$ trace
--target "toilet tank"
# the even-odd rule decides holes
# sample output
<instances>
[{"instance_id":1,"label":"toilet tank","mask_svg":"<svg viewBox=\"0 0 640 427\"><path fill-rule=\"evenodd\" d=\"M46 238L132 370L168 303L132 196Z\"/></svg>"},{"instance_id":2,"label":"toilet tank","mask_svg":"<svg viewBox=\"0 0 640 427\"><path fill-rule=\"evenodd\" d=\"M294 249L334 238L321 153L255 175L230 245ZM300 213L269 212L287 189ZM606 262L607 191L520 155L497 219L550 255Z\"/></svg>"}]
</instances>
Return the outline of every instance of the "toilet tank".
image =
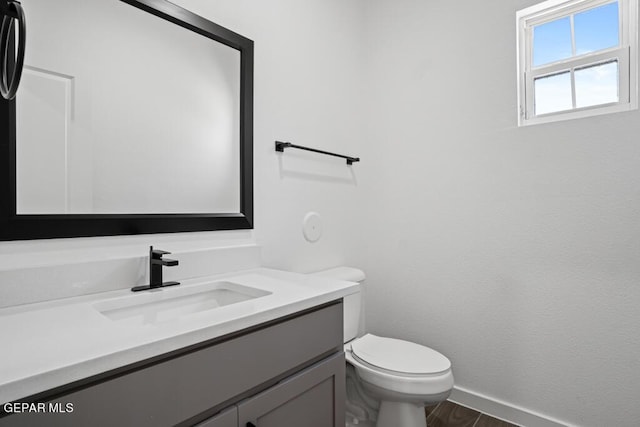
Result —
<instances>
[{"instance_id":1,"label":"toilet tank","mask_svg":"<svg viewBox=\"0 0 640 427\"><path fill-rule=\"evenodd\" d=\"M355 338L358 334L360 323L362 307L362 292L358 291L357 293L346 296L343 300L344 334L344 343L348 342ZM311 274L318 276L339 280L355 282L362 284L365 278L364 272L356 268L348 267L337 267L330 269L317 272Z\"/></svg>"}]
</instances>

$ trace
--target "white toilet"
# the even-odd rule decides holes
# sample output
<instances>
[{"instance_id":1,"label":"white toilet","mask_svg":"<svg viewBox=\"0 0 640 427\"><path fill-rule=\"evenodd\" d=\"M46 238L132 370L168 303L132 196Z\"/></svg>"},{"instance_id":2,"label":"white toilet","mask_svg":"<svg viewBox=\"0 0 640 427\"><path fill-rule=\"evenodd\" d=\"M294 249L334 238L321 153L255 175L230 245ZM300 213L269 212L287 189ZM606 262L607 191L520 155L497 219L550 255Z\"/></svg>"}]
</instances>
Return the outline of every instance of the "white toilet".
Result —
<instances>
[{"instance_id":1,"label":"white toilet","mask_svg":"<svg viewBox=\"0 0 640 427\"><path fill-rule=\"evenodd\" d=\"M450 362L445 356L430 348L411 342L368 334L357 338L360 322L362 294L348 295L344 300L344 349L347 362L347 426L406 427L426 427L424 406L444 401L450 394L454 383ZM340 267L315 273L319 276L362 283L365 278L364 271L347 267Z\"/></svg>"}]
</instances>

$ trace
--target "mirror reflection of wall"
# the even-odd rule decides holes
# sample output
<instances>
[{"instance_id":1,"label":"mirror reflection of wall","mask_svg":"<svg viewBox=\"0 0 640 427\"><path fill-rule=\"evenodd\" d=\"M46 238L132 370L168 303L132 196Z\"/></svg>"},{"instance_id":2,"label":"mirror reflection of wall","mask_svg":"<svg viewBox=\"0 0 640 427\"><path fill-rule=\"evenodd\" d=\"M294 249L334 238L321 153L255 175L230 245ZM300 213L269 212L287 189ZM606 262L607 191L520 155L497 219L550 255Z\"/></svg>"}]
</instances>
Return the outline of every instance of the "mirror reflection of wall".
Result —
<instances>
[{"instance_id":1,"label":"mirror reflection of wall","mask_svg":"<svg viewBox=\"0 0 640 427\"><path fill-rule=\"evenodd\" d=\"M240 154L239 150L240 82L240 52L173 24L117 0L22 0L29 22L29 33L23 80L17 99L17 214L202 213L240 211Z\"/></svg>"}]
</instances>

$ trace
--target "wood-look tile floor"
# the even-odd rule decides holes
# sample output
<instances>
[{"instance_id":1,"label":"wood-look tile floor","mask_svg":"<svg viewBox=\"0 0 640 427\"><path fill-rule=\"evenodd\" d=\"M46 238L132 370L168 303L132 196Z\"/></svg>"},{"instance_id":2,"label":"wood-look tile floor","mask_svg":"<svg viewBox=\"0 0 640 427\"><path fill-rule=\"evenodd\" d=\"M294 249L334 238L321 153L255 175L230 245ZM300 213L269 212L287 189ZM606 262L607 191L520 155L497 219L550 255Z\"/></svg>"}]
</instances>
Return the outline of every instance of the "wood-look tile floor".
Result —
<instances>
[{"instance_id":1,"label":"wood-look tile floor","mask_svg":"<svg viewBox=\"0 0 640 427\"><path fill-rule=\"evenodd\" d=\"M436 405L424 408L427 418L427 427L518 427L517 425L506 422L489 416L472 409L465 407L449 401L445 401Z\"/></svg>"}]
</instances>

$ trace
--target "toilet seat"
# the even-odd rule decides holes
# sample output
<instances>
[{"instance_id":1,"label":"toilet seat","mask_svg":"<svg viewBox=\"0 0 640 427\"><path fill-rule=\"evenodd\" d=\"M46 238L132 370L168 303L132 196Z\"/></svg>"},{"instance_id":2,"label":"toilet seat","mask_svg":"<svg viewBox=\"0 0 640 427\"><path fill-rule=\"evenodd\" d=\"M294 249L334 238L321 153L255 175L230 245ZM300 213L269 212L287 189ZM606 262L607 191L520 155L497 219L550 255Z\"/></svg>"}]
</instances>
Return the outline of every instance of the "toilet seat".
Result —
<instances>
[{"instance_id":1,"label":"toilet seat","mask_svg":"<svg viewBox=\"0 0 640 427\"><path fill-rule=\"evenodd\" d=\"M386 371L391 371L401 374L424 375L432 375L445 372L451 368L451 363L445 356L430 348L412 342L391 338L381 337L371 334L367 334L362 337L353 341L351 347L353 354L362 361Z\"/></svg>"},{"instance_id":2,"label":"toilet seat","mask_svg":"<svg viewBox=\"0 0 640 427\"><path fill-rule=\"evenodd\" d=\"M375 386L394 392L415 395L435 395L449 391L453 386L453 378L450 361L443 355L432 349L415 343L368 334L345 345L345 356L348 362L353 365L362 380Z\"/></svg>"}]
</instances>

